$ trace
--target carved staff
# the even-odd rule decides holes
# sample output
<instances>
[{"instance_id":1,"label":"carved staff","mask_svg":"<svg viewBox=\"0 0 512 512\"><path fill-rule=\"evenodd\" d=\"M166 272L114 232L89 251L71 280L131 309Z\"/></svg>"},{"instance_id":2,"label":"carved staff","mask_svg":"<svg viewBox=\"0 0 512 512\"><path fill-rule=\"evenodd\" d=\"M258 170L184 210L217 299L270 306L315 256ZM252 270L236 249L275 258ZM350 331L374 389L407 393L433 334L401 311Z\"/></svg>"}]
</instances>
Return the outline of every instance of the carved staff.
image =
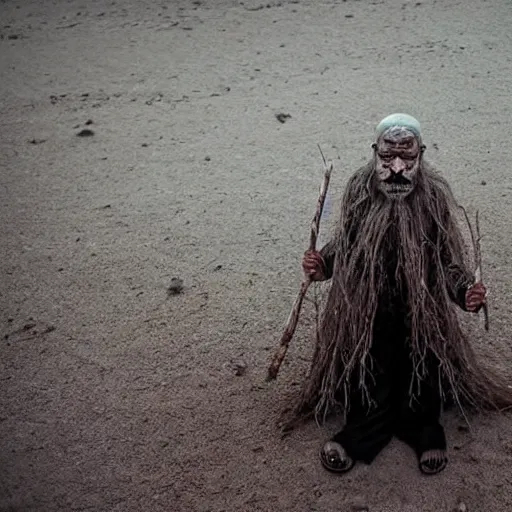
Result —
<instances>
[{"instance_id":1,"label":"carved staff","mask_svg":"<svg viewBox=\"0 0 512 512\"><path fill-rule=\"evenodd\" d=\"M268 369L267 382L276 378L282 362L286 354L290 342L295 332L302 304L307 291L312 281L309 277L305 277L303 281L298 295L293 305L277 350ZM328 187L333 167L332 162L327 163L322 153L324 165L324 176L320 191L315 214L311 224L311 228L309 250L316 250L316 245L319 232L319 227Z\"/></svg>"}]
</instances>

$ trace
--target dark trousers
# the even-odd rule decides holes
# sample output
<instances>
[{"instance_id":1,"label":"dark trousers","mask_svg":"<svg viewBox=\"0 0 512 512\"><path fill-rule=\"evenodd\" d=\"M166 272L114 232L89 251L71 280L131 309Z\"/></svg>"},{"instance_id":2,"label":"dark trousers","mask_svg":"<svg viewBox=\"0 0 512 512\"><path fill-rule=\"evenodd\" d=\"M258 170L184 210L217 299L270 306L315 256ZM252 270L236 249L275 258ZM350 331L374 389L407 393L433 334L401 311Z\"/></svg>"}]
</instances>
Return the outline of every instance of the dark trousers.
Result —
<instances>
[{"instance_id":1,"label":"dark trousers","mask_svg":"<svg viewBox=\"0 0 512 512\"><path fill-rule=\"evenodd\" d=\"M408 347L406 329L397 322L391 322L389 320L381 326L376 328L374 334L374 342L370 352L374 364L371 377L367 379L367 386L373 405L369 404L363 400L362 392L357 383L353 383L345 426L342 431L335 435L333 440L341 444L352 459L370 463L395 435L414 449L419 457L424 451L434 449L446 449L446 441L443 428L439 422L442 402L439 390L438 366L435 360L427 361L427 374L415 391L414 398L410 397L410 390L413 368Z\"/></svg>"}]
</instances>

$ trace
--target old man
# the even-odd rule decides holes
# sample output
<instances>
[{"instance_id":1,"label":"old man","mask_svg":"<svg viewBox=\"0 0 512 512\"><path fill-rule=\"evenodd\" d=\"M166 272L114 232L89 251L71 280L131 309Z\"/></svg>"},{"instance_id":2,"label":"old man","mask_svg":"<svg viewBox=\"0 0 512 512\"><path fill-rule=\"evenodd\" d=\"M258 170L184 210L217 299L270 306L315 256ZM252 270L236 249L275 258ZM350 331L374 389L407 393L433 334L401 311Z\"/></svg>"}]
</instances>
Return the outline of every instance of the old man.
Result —
<instances>
[{"instance_id":1,"label":"old man","mask_svg":"<svg viewBox=\"0 0 512 512\"><path fill-rule=\"evenodd\" d=\"M416 451L420 471L434 475L444 469L447 463L445 434L440 419L443 404L448 398L458 404L498 406L512 404L512 390L478 365L472 349L459 325L455 305L467 312L478 312L486 301L486 287L476 282L466 263L463 239L456 220L457 206L448 184L423 158L425 149L419 122L407 114L392 114L378 123L371 161L350 178L342 202L341 215L334 238L320 251L309 251L304 255L303 269L310 278L317 281L332 279L321 321L318 346L304 390L300 409L322 415L339 406L344 413L344 428L322 447L320 459L327 470L342 473L350 470L357 461L371 462L394 435L409 445Z\"/></svg>"}]
</instances>

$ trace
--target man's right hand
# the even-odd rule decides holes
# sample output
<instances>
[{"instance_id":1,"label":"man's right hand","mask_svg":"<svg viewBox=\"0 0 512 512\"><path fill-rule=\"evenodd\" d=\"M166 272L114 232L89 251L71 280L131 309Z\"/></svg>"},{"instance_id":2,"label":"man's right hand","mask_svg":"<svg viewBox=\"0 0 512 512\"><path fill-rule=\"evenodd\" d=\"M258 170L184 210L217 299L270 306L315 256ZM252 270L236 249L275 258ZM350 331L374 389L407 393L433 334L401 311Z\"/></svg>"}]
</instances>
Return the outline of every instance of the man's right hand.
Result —
<instances>
[{"instance_id":1,"label":"man's right hand","mask_svg":"<svg viewBox=\"0 0 512 512\"><path fill-rule=\"evenodd\" d=\"M325 266L324 261L321 255L318 251L313 250L309 250L304 253L302 264L303 270L306 276L313 281L322 281L326 279L324 272Z\"/></svg>"}]
</instances>

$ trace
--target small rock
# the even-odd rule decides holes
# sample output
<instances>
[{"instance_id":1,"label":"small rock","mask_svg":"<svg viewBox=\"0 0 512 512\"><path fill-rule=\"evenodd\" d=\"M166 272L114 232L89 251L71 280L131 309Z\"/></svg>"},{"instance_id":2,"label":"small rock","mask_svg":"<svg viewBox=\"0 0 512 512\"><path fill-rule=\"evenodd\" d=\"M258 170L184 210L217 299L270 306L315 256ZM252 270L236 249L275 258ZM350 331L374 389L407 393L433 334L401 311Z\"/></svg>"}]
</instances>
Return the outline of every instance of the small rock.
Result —
<instances>
[{"instance_id":1,"label":"small rock","mask_svg":"<svg viewBox=\"0 0 512 512\"><path fill-rule=\"evenodd\" d=\"M84 129L82 130L76 134L79 137L89 137L94 135L94 133L92 130L88 129Z\"/></svg>"},{"instance_id":2,"label":"small rock","mask_svg":"<svg viewBox=\"0 0 512 512\"><path fill-rule=\"evenodd\" d=\"M350 510L356 512L369 512L369 508L364 498L360 496L355 496L351 502L351 506Z\"/></svg>"},{"instance_id":3,"label":"small rock","mask_svg":"<svg viewBox=\"0 0 512 512\"><path fill-rule=\"evenodd\" d=\"M39 139L35 138L30 140L29 139L29 143L36 145L41 144L47 141L45 140L47 139Z\"/></svg>"},{"instance_id":4,"label":"small rock","mask_svg":"<svg viewBox=\"0 0 512 512\"><path fill-rule=\"evenodd\" d=\"M468 425L462 424L457 427L458 431L463 432L469 432L469 428Z\"/></svg>"},{"instance_id":5,"label":"small rock","mask_svg":"<svg viewBox=\"0 0 512 512\"><path fill-rule=\"evenodd\" d=\"M247 369L247 365L244 361L240 360L232 362L232 366L233 370L236 376L243 376L245 373Z\"/></svg>"},{"instance_id":6,"label":"small rock","mask_svg":"<svg viewBox=\"0 0 512 512\"><path fill-rule=\"evenodd\" d=\"M280 113L275 115L276 118L279 122L284 124L286 121L286 120L291 118L291 115L284 113Z\"/></svg>"},{"instance_id":7,"label":"small rock","mask_svg":"<svg viewBox=\"0 0 512 512\"><path fill-rule=\"evenodd\" d=\"M183 280L179 278L173 277L175 278L172 278L169 286L167 290L169 296L177 295L182 293L183 289Z\"/></svg>"},{"instance_id":8,"label":"small rock","mask_svg":"<svg viewBox=\"0 0 512 512\"><path fill-rule=\"evenodd\" d=\"M161 102L163 98L163 94L161 93L157 93L156 95L145 102L147 105L151 105L155 102Z\"/></svg>"},{"instance_id":9,"label":"small rock","mask_svg":"<svg viewBox=\"0 0 512 512\"><path fill-rule=\"evenodd\" d=\"M209 161L212 159L208 156L206 156L205 159L205 161Z\"/></svg>"},{"instance_id":10,"label":"small rock","mask_svg":"<svg viewBox=\"0 0 512 512\"><path fill-rule=\"evenodd\" d=\"M12 35L8 35L8 39L11 40L15 40L19 39L19 35L17 34L10 34Z\"/></svg>"},{"instance_id":11,"label":"small rock","mask_svg":"<svg viewBox=\"0 0 512 512\"><path fill-rule=\"evenodd\" d=\"M459 501L457 505L453 510L452 512L468 512L468 509L465 503L461 501Z\"/></svg>"},{"instance_id":12,"label":"small rock","mask_svg":"<svg viewBox=\"0 0 512 512\"><path fill-rule=\"evenodd\" d=\"M90 119L86 121L85 124L85 125L89 125L93 124L93 121Z\"/></svg>"},{"instance_id":13,"label":"small rock","mask_svg":"<svg viewBox=\"0 0 512 512\"><path fill-rule=\"evenodd\" d=\"M483 180L482 182L481 180L481 185L484 186L487 184L485 180Z\"/></svg>"}]
</instances>

